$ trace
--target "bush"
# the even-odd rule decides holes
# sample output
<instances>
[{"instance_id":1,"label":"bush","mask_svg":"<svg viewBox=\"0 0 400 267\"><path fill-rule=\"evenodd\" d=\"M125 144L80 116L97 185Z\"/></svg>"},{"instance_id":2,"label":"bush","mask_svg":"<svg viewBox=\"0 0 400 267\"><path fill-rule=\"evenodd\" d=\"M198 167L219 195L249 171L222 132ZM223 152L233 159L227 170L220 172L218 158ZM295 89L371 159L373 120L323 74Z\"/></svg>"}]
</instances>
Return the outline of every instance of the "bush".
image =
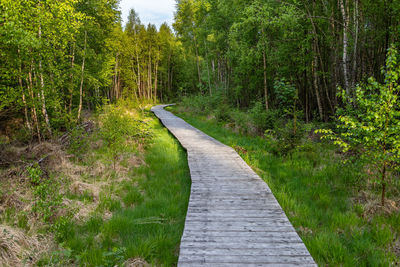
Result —
<instances>
[{"instance_id":1,"label":"bush","mask_svg":"<svg viewBox=\"0 0 400 267\"><path fill-rule=\"evenodd\" d=\"M206 115L212 113L222 120L222 118L228 119L227 111L229 108L226 97L222 92L215 92L212 96L199 94L194 96L187 96L182 99L182 103L185 109L193 113L196 113L202 115ZM226 107L221 107L222 103Z\"/></svg>"},{"instance_id":2,"label":"bush","mask_svg":"<svg viewBox=\"0 0 400 267\"><path fill-rule=\"evenodd\" d=\"M250 119L248 114L239 110L235 110L237 109L230 111L230 120L234 123L235 127L235 130L242 134L249 134L253 128L250 122Z\"/></svg>"},{"instance_id":3,"label":"bush","mask_svg":"<svg viewBox=\"0 0 400 267\"><path fill-rule=\"evenodd\" d=\"M58 184L55 180L50 178L51 177L45 178L43 176L43 172L37 164L27 168L28 177L29 177L32 189L33 195L35 199L32 206L32 210L37 216L39 218L43 219L44 222L50 223L55 217L56 212L62 202L62 198L59 193L59 189Z\"/></svg>"},{"instance_id":4,"label":"bush","mask_svg":"<svg viewBox=\"0 0 400 267\"><path fill-rule=\"evenodd\" d=\"M146 122L133 119L132 116L127 115L123 109L115 106L110 105L105 109L105 113L101 118L102 127L101 125L100 135L103 139L104 143L108 150L108 155L112 160L114 168L119 154L127 149L126 140L130 139L138 142L143 143L148 140L152 138L152 133L149 127Z\"/></svg>"},{"instance_id":5,"label":"bush","mask_svg":"<svg viewBox=\"0 0 400 267\"><path fill-rule=\"evenodd\" d=\"M294 129L293 120L281 120L283 119L276 121L275 125L273 130L266 130L265 134L264 134L266 138L270 141L271 145L271 152L277 155L286 155L289 153L299 145L300 145L301 141L305 134L304 125L300 122L298 120Z\"/></svg>"},{"instance_id":6,"label":"bush","mask_svg":"<svg viewBox=\"0 0 400 267\"><path fill-rule=\"evenodd\" d=\"M220 122L224 121L227 122L230 120L230 109L229 105L225 103L221 103L215 110L214 113L215 119Z\"/></svg>"},{"instance_id":7,"label":"bush","mask_svg":"<svg viewBox=\"0 0 400 267\"><path fill-rule=\"evenodd\" d=\"M267 113L262 102L258 101L254 103L254 105L248 112L253 123L256 129L257 133L262 133L267 129L266 124Z\"/></svg>"}]
</instances>

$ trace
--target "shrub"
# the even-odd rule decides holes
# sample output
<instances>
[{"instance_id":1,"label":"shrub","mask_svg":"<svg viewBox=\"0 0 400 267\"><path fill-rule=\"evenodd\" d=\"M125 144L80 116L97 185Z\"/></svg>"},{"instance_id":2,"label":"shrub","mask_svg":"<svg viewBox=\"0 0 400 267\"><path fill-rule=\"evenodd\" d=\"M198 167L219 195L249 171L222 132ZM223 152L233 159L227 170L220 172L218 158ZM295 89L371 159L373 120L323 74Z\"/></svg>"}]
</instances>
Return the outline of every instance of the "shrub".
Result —
<instances>
[{"instance_id":1,"label":"shrub","mask_svg":"<svg viewBox=\"0 0 400 267\"><path fill-rule=\"evenodd\" d=\"M280 114L279 110L269 109L270 110L265 110L264 105L262 102L258 101L259 102L255 102L254 106L248 112L250 116L252 122L257 131L258 135L263 133L268 129L273 129L276 121L279 120L279 114Z\"/></svg>"},{"instance_id":2,"label":"shrub","mask_svg":"<svg viewBox=\"0 0 400 267\"><path fill-rule=\"evenodd\" d=\"M103 139L104 143L108 150L108 155L112 160L114 168L119 154L127 149L126 142L127 138L135 141L144 143L146 141L152 138L152 133L149 127L146 122L138 120L133 119L132 116L125 114L124 110L118 107L114 106L108 106L105 110L105 112L101 119L102 127L101 125L100 135Z\"/></svg>"},{"instance_id":3,"label":"shrub","mask_svg":"<svg viewBox=\"0 0 400 267\"><path fill-rule=\"evenodd\" d=\"M400 92L400 85L399 81L400 73L400 68L398 51L393 47L389 49L387 56L386 67L381 70L385 78L384 83L380 83L372 77L368 79L367 83L356 87L352 95L348 95L345 90L342 90L341 95L343 102L347 105L345 109L339 109L337 113L338 121L337 126L338 130L335 134L331 129L320 130L317 132L323 134L325 138L333 140L336 145L339 145L343 152L353 150L359 152L362 159L379 171L375 178L377 183L381 185L381 205L385 207L386 187L391 170L398 170L400 165L400 144L399 140L400 122L398 99Z\"/></svg>"},{"instance_id":4,"label":"shrub","mask_svg":"<svg viewBox=\"0 0 400 267\"><path fill-rule=\"evenodd\" d=\"M266 130L264 135L271 144L271 152L278 155L286 155L296 148L300 143L305 134L304 125L298 122L295 130L293 127L293 120L284 120L282 119L275 122L274 129L272 130Z\"/></svg>"},{"instance_id":5,"label":"shrub","mask_svg":"<svg viewBox=\"0 0 400 267\"><path fill-rule=\"evenodd\" d=\"M247 134L251 132L252 127L250 124L250 119L248 114L239 110L235 109L230 112L230 119L234 124L235 126L235 130L242 134Z\"/></svg>"},{"instance_id":6,"label":"shrub","mask_svg":"<svg viewBox=\"0 0 400 267\"><path fill-rule=\"evenodd\" d=\"M220 122L224 121L226 122L230 120L230 109L229 105L225 103L221 103L215 110L214 113L215 119Z\"/></svg>"},{"instance_id":7,"label":"shrub","mask_svg":"<svg viewBox=\"0 0 400 267\"><path fill-rule=\"evenodd\" d=\"M32 208L32 210L38 217L44 219L42 220L46 222L50 222L52 218L54 218L56 211L62 203L62 198L59 192L58 183L55 182L54 179L49 178L45 179L43 177L43 173L38 165L35 165L27 168L28 176L29 176L32 187L33 194L35 198Z\"/></svg>"},{"instance_id":8,"label":"shrub","mask_svg":"<svg viewBox=\"0 0 400 267\"><path fill-rule=\"evenodd\" d=\"M253 123L256 129L257 133L261 133L265 131L267 129L266 125L267 113L262 102L258 101L254 103L254 105L248 112Z\"/></svg>"}]
</instances>

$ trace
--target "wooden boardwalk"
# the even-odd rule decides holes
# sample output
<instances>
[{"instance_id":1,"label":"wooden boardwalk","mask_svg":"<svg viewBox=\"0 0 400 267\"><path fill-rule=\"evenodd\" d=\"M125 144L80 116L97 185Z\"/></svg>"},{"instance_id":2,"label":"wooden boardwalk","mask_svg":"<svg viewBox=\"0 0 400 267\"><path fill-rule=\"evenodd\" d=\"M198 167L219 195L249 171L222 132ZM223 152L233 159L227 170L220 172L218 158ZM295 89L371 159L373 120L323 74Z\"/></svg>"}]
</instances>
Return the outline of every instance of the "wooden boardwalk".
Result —
<instances>
[{"instance_id":1,"label":"wooden boardwalk","mask_svg":"<svg viewBox=\"0 0 400 267\"><path fill-rule=\"evenodd\" d=\"M192 182L190 198L183 235L181 241L178 266L293 266L316 266L314 261L267 185L241 158L232 148L225 145L205 134L171 113L164 110L164 106L157 106L152 108L153 112L179 141L187 151L189 165Z\"/></svg>"}]
</instances>

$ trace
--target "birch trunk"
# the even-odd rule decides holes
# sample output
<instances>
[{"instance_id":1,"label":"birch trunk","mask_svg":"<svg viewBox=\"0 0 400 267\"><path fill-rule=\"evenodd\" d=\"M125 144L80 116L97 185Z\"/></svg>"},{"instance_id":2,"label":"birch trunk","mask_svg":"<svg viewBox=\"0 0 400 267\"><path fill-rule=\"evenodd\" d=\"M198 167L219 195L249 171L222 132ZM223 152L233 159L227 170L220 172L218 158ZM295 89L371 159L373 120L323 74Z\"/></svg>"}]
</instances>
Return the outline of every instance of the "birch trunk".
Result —
<instances>
[{"instance_id":1,"label":"birch trunk","mask_svg":"<svg viewBox=\"0 0 400 267\"><path fill-rule=\"evenodd\" d=\"M28 86L28 90L30 94L32 101L32 114L34 123L36 127L37 135L39 143L41 142L41 137L39 123L37 114L35 101L33 89L32 70L30 70L28 74L28 78L27 82Z\"/></svg>"},{"instance_id":2,"label":"birch trunk","mask_svg":"<svg viewBox=\"0 0 400 267\"><path fill-rule=\"evenodd\" d=\"M349 96L350 90L348 74L348 51L347 53L348 47L348 36L347 32L349 24L349 17L346 11L344 0L339 0L343 21L343 54L342 61L344 80L345 88L346 92Z\"/></svg>"},{"instance_id":3,"label":"birch trunk","mask_svg":"<svg viewBox=\"0 0 400 267\"><path fill-rule=\"evenodd\" d=\"M197 72L198 74L198 80L199 84L201 82L200 69L199 57L197 43L195 36L194 38L194 42L196 57Z\"/></svg>"},{"instance_id":4,"label":"birch trunk","mask_svg":"<svg viewBox=\"0 0 400 267\"><path fill-rule=\"evenodd\" d=\"M211 97L212 95L211 83L210 76L209 66L208 57L208 49L205 41L204 41L206 57L207 71L208 81L209 93Z\"/></svg>"},{"instance_id":5,"label":"birch trunk","mask_svg":"<svg viewBox=\"0 0 400 267\"><path fill-rule=\"evenodd\" d=\"M48 115L46 105L46 101L44 91L45 84L44 83L44 78L43 74L42 65L41 55L39 53L39 64L40 82L40 86L41 90L40 90L42 105L42 113L44 117L46 125L47 131L48 131L51 136L52 134L52 133ZM41 30L41 25L39 25L38 35L40 41L42 33Z\"/></svg>"},{"instance_id":6,"label":"birch trunk","mask_svg":"<svg viewBox=\"0 0 400 267\"><path fill-rule=\"evenodd\" d=\"M25 121L26 127L30 130L28 131L32 131L32 127L29 120L28 113L28 108L25 96L25 94L22 83L22 79L23 78L19 77L19 82L21 90L22 95L22 99L24 106L24 111Z\"/></svg>"},{"instance_id":7,"label":"birch trunk","mask_svg":"<svg viewBox=\"0 0 400 267\"><path fill-rule=\"evenodd\" d=\"M32 129L29 119L28 114L28 108L25 96L24 87L23 89L22 74L22 68L20 63L19 67L19 71L18 78L20 88L22 95L22 99L24 106L24 110L25 122L26 126L29 130L31 133ZM18 53L19 55L19 51L18 49Z\"/></svg>"},{"instance_id":8,"label":"birch trunk","mask_svg":"<svg viewBox=\"0 0 400 267\"><path fill-rule=\"evenodd\" d=\"M358 43L359 25L359 5L358 1L360 0L355 0L354 15L354 25L355 29L354 38L353 60L352 81L352 87L354 87L356 83L357 77L357 62L358 64L357 57L357 52L358 46L357 48Z\"/></svg>"},{"instance_id":9,"label":"birch trunk","mask_svg":"<svg viewBox=\"0 0 400 267\"><path fill-rule=\"evenodd\" d=\"M79 121L81 118L82 107L83 97L83 87L84 79L85 61L86 57L87 39L87 32L85 29L84 42L84 47L82 65L81 69L81 73L80 92L80 96L78 112L77 120Z\"/></svg>"},{"instance_id":10,"label":"birch trunk","mask_svg":"<svg viewBox=\"0 0 400 267\"><path fill-rule=\"evenodd\" d=\"M72 50L71 65L70 83L69 90L70 95L69 98L69 104L68 111L70 115L72 107L73 93L74 85L73 78L74 78L73 74L74 70L75 54L75 43L74 41Z\"/></svg>"}]
</instances>

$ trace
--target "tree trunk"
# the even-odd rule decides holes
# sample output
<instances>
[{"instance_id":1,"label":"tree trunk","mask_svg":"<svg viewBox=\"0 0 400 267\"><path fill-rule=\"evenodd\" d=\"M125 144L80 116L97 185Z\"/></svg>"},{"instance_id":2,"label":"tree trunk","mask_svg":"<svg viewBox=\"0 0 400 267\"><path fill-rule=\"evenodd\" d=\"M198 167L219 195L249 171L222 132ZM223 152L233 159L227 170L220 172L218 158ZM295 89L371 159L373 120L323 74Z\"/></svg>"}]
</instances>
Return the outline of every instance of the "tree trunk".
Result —
<instances>
[{"instance_id":1,"label":"tree trunk","mask_svg":"<svg viewBox=\"0 0 400 267\"><path fill-rule=\"evenodd\" d=\"M82 63L81 72L80 92L80 96L78 112L77 120L79 121L81 118L82 107L83 99L83 87L84 79L85 61L86 57L87 39L87 32L85 29L84 42L84 47Z\"/></svg>"},{"instance_id":2,"label":"tree trunk","mask_svg":"<svg viewBox=\"0 0 400 267\"><path fill-rule=\"evenodd\" d=\"M208 58L208 51L207 53L208 49L206 43L206 41L204 41L204 42L206 57L207 71L208 82L209 92L210 96L212 96L211 82L210 77L209 65Z\"/></svg>"},{"instance_id":3,"label":"tree trunk","mask_svg":"<svg viewBox=\"0 0 400 267\"><path fill-rule=\"evenodd\" d=\"M136 53L137 69L137 84L139 97L142 98L143 96L141 90L141 76L140 71L139 58L138 54L137 42L135 42L136 44Z\"/></svg>"},{"instance_id":4,"label":"tree trunk","mask_svg":"<svg viewBox=\"0 0 400 267\"><path fill-rule=\"evenodd\" d=\"M197 43L195 36L194 39L195 52L196 60L197 69L198 77L198 82L201 83L200 67L199 57Z\"/></svg>"},{"instance_id":5,"label":"tree trunk","mask_svg":"<svg viewBox=\"0 0 400 267\"><path fill-rule=\"evenodd\" d=\"M158 61L156 61L155 66L155 75L154 90L154 102L157 103L157 87L158 83L157 85L158 79Z\"/></svg>"},{"instance_id":6,"label":"tree trunk","mask_svg":"<svg viewBox=\"0 0 400 267\"><path fill-rule=\"evenodd\" d=\"M171 64L170 60L171 62L171 56L173 55L169 54L168 57L168 67L167 67L168 69L167 82L168 91L170 94L171 90Z\"/></svg>"},{"instance_id":7,"label":"tree trunk","mask_svg":"<svg viewBox=\"0 0 400 267\"><path fill-rule=\"evenodd\" d=\"M386 176L386 165L387 165L386 161L384 161L382 171L382 175L381 179L382 187L381 204L383 206L385 206L385 201L386 185L386 180L385 182Z\"/></svg>"},{"instance_id":8,"label":"tree trunk","mask_svg":"<svg viewBox=\"0 0 400 267\"><path fill-rule=\"evenodd\" d=\"M152 84L152 63L150 53L149 55L148 72L148 98L150 101L153 97L153 93L151 92L153 91Z\"/></svg>"},{"instance_id":9,"label":"tree trunk","mask_svg":"<svg viewBox=\"0 0 400 267\"><path fill-rule=\"evenodd\" d=\"M267 73L266 56L266 44L264 40L263 47L263 66L264 84L264 89L265 103L266 111L268 111L269 110L268 97L267 78ZM262 28L262 33L263 37L261 38L264 38L264 28Z\"/></svg>"},{"instance_id":10,"label":"tree trunk","mask_svg":"<svg viewBox=\"0 0 400 267\"><path fill-rule=\"evenodd\" d=\"M52 134L52 133L48 115L46 105L44 90L44 80L42 66L41 54L39 52L39 62L40 82L41 92L42 109L43 117L44 115L47 131L48 131L51 136ZM38 35L39 40L41 40L42 34L41 28L41 24L39 22ZM41 2L39 0L39 6L41 6Z\"/></svg>"},{"instance_id":11,"label":"tree trunk","mask_svg":"<svg viewBox=\"0 0 400 267\"><path fill-rule=\"evenodd\" d=\"M323 121L324 118L323 109L320 96L318 82L318 75L316 70L317 68L317 57L314 50L314 54L312 64L312 70L314 87L317 100L318 109L321 121Z\"/></svg>"},{"instance_id":12,"label":"tree trunk","mask_svg":"<svg viewBox=\"0 0 400 267\"><path fill-rule=\"evenodd\" d=\"M352 87L354 87L357 81L357 52L358 44L359 24L359 0L355 0L354 15L354 29L355 27L354 40L353 59L352 81Z\"/></svg>"},{"instance_id":13,"label":"tree trunk","mask_svg":"<svg viewBox=\"0 0 400 267\"><path fill-rule=\"evenodd\" d=\"M28 74L28 76L29 80L27 82L28 86L28 90L30 94L32 101L32 114L34 123L36 127L37 135L39 143L41 142L41 137L39 123L37 114L36 110L36 106L35 101L33 89L32 72L32 70L30 70Z\"/></svg>"},{"instance_id":14,"label":"tree trunk","mask_svg":"<svg viewBox=\"0 0 400 267\"><path fill-rule=\"evenodd\" d=\"M113 84L114 100L117 100L118 98L118 76L119 58L119 53L118 51L115 58L114 75Z\"/></svg>"},{"instance_id":15,"label":"tree trunk","mask_svg":"<svg viewBox=\"0 0 400 267\"><path fill-rule=\"evenodd\" d=\"M343 21L343 55L342 60L343 70L345 89L347 94L349 95L350 93L350 88L348 74L348 51L347 53L348 47L348 37L347 33L349 24L349 17L346 11L344 0L339 0Z\"/></svg>"},{"instance_id":16,"label":"tree trunk","mask_svg":"<svg viewBox=\"0 0 400 267\"><path fill-rule=\"evenodd\" d=\"M22 99L24 106L24 111L25 121L26 127L30 130L28 131L32 131L32 128L29 120L28 113L28 108L25 96L24 87L23 89L22 74L22 70L21 65L20 63L19 70L18 79L20 88L22 95ZM18 52L19 54L19 51Z\"/></svg>"},{"instance_id":17,"label":"tree trunk","mask_svg":"<svg viewBox=\"0 0 400 267\"><path fill-rule=\"evenodd\" d=\"M70 80L69 91L70 95L69 98L69 102L68 111L70 115L71 113L72 106L73 94L74 84L73 80L74 76L73 77L74 72L75 52L75 43L74 41L72 50L71 65L71 69Z\"/></svg>"}]
</instances>

